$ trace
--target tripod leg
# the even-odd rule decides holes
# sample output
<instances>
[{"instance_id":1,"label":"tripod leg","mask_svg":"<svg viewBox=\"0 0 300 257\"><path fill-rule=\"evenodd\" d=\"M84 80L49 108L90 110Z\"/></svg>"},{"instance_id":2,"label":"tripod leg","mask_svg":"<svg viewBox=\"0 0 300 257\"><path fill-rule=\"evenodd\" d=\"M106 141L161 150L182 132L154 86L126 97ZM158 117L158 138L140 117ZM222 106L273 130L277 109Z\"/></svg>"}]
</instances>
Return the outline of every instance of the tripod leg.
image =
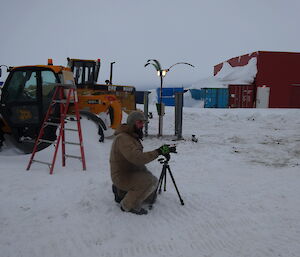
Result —
<instances>
[{"instance_id":1,"label":"tripod leg","mask_svg":"<svg viewBox=\"0 0 300 257\"><path fill-rule=\"evenodd\" d=\"M166 174L166 170L165 166L163 166L161 176L161 180L160 180L158 193L160 194L161 192L162 184L164 180L165 182Z\"/></svg>"},{"instance_id":2,"label":"tripod leg","mask_svg":"<svg viewBox=\"0 0 300 257\"><path fill-rule=\"evenodd\" d=\"M165 169L164 182L164 191L166 191L166 184L167 176L166 167Z\"/></svg>"},{"instance_id":3,"label":"tripod leg","mask_svg":"<svg viewBox=\"0 0 300 257\"><path fill-rule=\"evenodd\" d=\"M172 180L174 185L179 198L182 206L183 205L184 205L183 199L182 199L176 184L175 180L171 171L171 170L169 166L167 167Z\"/></svg>"},{"instance_id":4,"label":"tripod leg","mask_svg":"<svg viewBox=\"0 0 300 257\"><path fill-rule=\"evenodd\" d=\"M161 190L162 181L164 177L165 169L162 169L162 172L161 172L157 186L155 190L155 194L154 192L153 197L150 204L149 205L149 209L152 209L153 204L155 200L155 197L159 188L160 191L159 192L160 194Z\"/></svg>"}]
</instances>

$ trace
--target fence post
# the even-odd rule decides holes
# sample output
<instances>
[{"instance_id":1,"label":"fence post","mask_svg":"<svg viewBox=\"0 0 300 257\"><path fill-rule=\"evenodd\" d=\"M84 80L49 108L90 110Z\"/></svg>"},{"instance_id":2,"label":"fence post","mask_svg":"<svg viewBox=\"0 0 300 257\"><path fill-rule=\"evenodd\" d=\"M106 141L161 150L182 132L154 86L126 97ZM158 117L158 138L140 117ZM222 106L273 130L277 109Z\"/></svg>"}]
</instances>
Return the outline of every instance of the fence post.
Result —
<instances>
[{"instance_id":1,"label":"fence post","mask_svg":"<svg viewBox=\"0 0 300 257\"><path fill-rule=\"evenodd\" d=\"M148 121L149 116L148 118L149 114L148 116L149 110L149 94L152 93L148 91L144 91L144 114L147 120L147 121L144 126L144 135L147 136L148 136L148 125L149 119Z\"/></svg>"},{"instance_id":2,"label":"fence post","mask_svg":"<svg viewBox=\"0 0 300 257\"><path fill-rule=\"evenodd\" d=\"M176 92L175 95L175 136L177 136L177 140L181 140L182 138L182 125L183 107L183 96L184 92Z\"/></svg>"}]
</instances>

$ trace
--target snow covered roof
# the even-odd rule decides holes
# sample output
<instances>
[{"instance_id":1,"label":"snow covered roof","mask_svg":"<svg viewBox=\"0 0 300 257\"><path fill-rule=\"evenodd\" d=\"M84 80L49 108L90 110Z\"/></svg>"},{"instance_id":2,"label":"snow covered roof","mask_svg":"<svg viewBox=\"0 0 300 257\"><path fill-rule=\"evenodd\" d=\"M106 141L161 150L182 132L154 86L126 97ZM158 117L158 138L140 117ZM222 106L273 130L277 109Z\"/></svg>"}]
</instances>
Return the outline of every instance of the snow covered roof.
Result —
<instances>
[{"instance_id":1,"label":"snow covered roof","mask_svg":"<svg viewBox=\"0 0 300 257\"><path fill-rule=\"evenodd\" d=\"M188 89L214 88L227 88L231 84L235 84L246 85L252 84L256 76L257 72L257 59L258 58L254 57L249 60L248 64L244 66L232 67L228 62L224 62L221 70L217 74L216 76L207 77L196 82L190 87Z\"/></svg>"}]
</instances>

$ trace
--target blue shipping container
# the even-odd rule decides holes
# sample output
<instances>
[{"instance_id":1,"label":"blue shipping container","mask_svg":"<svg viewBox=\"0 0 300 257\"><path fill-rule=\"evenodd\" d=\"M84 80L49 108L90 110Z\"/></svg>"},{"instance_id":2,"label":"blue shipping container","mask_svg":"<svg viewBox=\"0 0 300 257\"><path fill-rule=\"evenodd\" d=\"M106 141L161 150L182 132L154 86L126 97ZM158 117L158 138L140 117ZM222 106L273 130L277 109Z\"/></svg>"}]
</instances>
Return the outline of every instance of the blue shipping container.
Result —
<instances>
[{"instance_id":1,"label":"blue shipping container","mask_svg":"<svg viewBox=\"0 0 300 257\"><path fill-rule=\"evenodd\" d=\"M162 91L162 96L173 96L174 92L174 89L172 88L163 88ZM158 90L158 94L160 94L160 88L156 89Z\"/></svg>"},{"instance_id":2,"label":"blue shipping container","mask_svg":"<svg viewBox=\"0 0 300 257\"><path fill-rule=\"evenodd\" d=\"M229 102L229 92L228 88L220 88L216 91L218 91L217 104L218 108L228 108Z\"/></svg>"},{"instance_id":3,"label":"blue shipping container","mask_svg":"<svg viewBox=\"0 0 300 257\"><path fill-rule=\"evenodd\" d=\"M178 92L184 92L184 89L182 88L163 88L162 91L162 102L167 106L175 106L175 93ZM157 88L158 103L159 101L160 103L160 88Z\"/></svg>"},{"instance_id":4,"label":"blue shipping container","mask_svg":"<svg viewBox=\"0 0 300 257\"><path fill-rule=\"evenodd\" d=\"M228 108L228 89L226 88L206 88L205 90L204 88L205 94L205 101L204 108Z\"/></svg>"},{"instance_id":5,"label":"blue shipping container","mask_svg":"<svg viewBox=\"0 0 300 257\"><path fill-rule=\"evenodd\" d=\"M147 92L145 91L135 91L135 96L136 104L143 104L144 102L144 92Z\"/></svg>"},{"instance_id":6,"label":"blue shipping container","mask_svg":"<svg viewBox=\"0 0 300 257\"><path fill-rule=\"evenodd\" d=\"M193 99L198 100L203 100L205 97L205 90L203 89L191 89L189 90Z\"/></svg>"}]
</instances>

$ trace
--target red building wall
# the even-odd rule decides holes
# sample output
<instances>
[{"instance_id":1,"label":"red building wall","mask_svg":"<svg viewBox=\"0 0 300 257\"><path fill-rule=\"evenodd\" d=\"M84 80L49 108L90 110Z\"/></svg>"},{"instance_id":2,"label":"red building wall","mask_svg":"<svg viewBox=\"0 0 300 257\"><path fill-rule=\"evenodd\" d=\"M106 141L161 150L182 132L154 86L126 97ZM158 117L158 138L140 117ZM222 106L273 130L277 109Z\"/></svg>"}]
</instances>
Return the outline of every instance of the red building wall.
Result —
<instances>
[{"instance_id":1,"label":"red building wall","mask_svg":"<svg viewBox=\"0 0 300 257\"><path fill-rule=\"evenodd\" d=\"M282 52L274 52L260 51L249 54L233 58L227 61L233 67L246 65L252 57L257 57L257 69L258 71L254 83L257 88L264 85L270 87L269 108L300 108L300 53ZM214 66L214 75L216 75L221 69L224 63Z\"/></svg>"},{"instance_id":2,"label":"red building wall","mask_svg":"<svg viewBox=\"0 0 300 257\"><path fill-rule=\"evenodd\" d=\"M269 108L293 108L297 107L300 108L300 99L298 99L298 103L293 100L293 92L299 92L300 86L297 87L292 84L300 84L300 53L278 52L259 52L257 63L258 67L257 66L258 72L256 78L256 86L261 86L265 85L270 87L270 97Z\"/></svg>"}]
</instances>

